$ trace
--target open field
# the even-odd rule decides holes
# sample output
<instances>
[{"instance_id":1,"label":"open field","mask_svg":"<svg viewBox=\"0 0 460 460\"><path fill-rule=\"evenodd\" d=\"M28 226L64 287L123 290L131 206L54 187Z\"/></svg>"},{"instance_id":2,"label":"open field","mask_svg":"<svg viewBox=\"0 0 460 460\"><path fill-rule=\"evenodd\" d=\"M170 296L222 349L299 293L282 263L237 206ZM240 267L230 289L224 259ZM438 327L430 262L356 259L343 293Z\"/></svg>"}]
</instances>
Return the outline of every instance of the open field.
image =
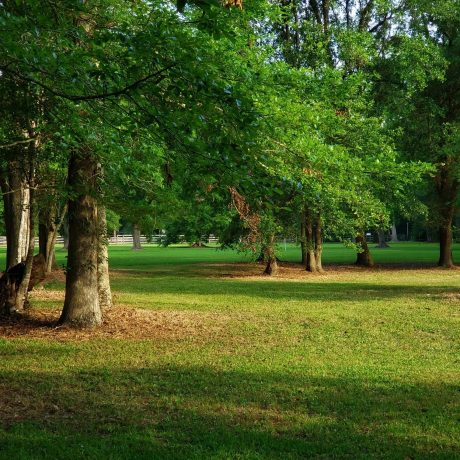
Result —
<instances>
[{"instance_id":1,"label":"open field","mask_svg":"<svg viewBox=\"0 0 460 460\"><path fill-rule=\"evenodd\" d=\"M292 263L282 267L279 278L260 277L261 266L250 263L244 254L206 249L149 247L137 253L124 246L111 248L112 285L117 305L102 328L92 333L53 328L63 300L63 279L57 278L32 294L33 312L27 321L0 325L0 459L167 459L272 459L307 458L460 459L460 271L435 268L437 245L401 243L387 250L373 250L377 263L402 263L406 266L365 270L344 265L333 265L325 275L312 275ZM354 252L335 245L326 245L325 262L343 264L354 261ZM299 249L290 245L280 258L294 263L299 257ZM456 246L454 257L460 260L460 245ZM58 261L63 264L65 254L59 250Z\"/></svg>"}]
</instances>

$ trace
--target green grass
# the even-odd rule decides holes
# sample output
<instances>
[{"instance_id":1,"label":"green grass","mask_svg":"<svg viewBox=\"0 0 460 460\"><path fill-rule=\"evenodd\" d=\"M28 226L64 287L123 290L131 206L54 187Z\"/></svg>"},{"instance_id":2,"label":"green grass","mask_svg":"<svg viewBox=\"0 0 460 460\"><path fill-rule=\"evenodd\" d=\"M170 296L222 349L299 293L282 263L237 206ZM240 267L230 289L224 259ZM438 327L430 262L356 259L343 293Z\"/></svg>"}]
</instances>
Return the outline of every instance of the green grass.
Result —
<instances>
[{"instance_id":1,"label":"green grass","mask_svg":"<svg viewBox=\"0 0 460 460\"><path fill-rule=\"evenodd\" d=\"M173 247L164 248L153 245L145 245L142 251L133 252L129 246L110 246L110 263L112 268L119 269L149 270L153 267L181 265L203 263L248 262L253 257L249 254L228 250L221 250L216 247L205 248ZM410 242L392 244L387 249L379 249L371 244L370 248L376 263L381 264L430 264L435 265L439 256L439 245L435 243L416 243ZM341 243L325 243L324 248L323 259L325 264L353 264L356 258L355 250L346 248ZM279 243L278 248L278 255L282 261L291 262L298 262L300 258L300 249L299 245ZM57 259L59 264L64 265L66 252L59 248L57 252ZM460 261L460 244L455 244L453 254L455 259ZM0 247L0 267L4 266L5 249Z\"/></svg>"},{"instance_id":2,"label":"green grass","mask_svg":"<svg viewBox=\"0 0 460 460\"><path fill-rule=\"evenodd\" d=\"M143 308L159 319L158 334L147 339L140 328L139 339L106 338L63 340L52 334L46 339L0 338L0 458L9 459L295 459L313 458L460 459L459 312L459 271L427 268L417 269L334 270L325 275L308 275L292 267L292 278L232 277L238 269L226 263L244 261L246 256L234 252L203 249L149 247L137 253L125 247L112 247L111 252L112 284L117 303L128 308ZM387 250L374 250L378 263L435 263L436 245L402 243ZM336 245L327 245L325 255L326 262L344 263L353 261L353 252ZM298 257L298 248L288 247L281 259L295 261ZM35 299L35 306L55 308L61 302ZM62 284L54 281L47 290L62 289Z\"/></svg>"}]
</instances>

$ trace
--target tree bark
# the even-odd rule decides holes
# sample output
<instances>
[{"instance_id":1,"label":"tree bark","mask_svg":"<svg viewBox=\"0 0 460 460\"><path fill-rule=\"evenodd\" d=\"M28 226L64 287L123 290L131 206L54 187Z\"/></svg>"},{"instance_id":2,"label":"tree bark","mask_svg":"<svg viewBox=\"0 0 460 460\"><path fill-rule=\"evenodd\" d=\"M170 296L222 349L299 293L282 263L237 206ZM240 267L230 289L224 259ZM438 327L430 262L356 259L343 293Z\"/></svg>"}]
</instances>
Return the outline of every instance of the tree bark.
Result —
<instances>
[{"instance_id":1,"label":"tree bark","mask_svg":"<svg viewBox=\"0 0 460 460\"><path fill-rule=\"evenodd\" d=\"M133 224L133 245L132 249L135 250L140 250L142 249L141 242L141 232L140 228L138 224Z\"/></svg>"},{"instance_id":2,"label":"tree bark","mask_svg":"<svg viewBox=\"0 0 460 460\"><path fill-rule=\"evenodd\" d=\"M438 266L449 268L454 267L454 263L453 259L452 250L453 243L452 238L453 234L452 229L453 219L455 212L455 208L453 204L444 207L441 211L441 218L439 226L439 239L440 243L439 248L439 255Z\"/></svg>"},{"instance_id":3,"label":"tree bark","mask_svg":"<svg viewBox=\"0 0 460 460\"><path fill-rule=\"evenodd\" d=\"M439 203L439 223L438 227L440 240L438 265L447 268L452 268L454 264L452 253L452 226L454 217L456 210L456 201L459 183L456 177L452 177L451 165L447 164L439 170L435 179L436 187Z\"/></svg>"},{"instance_id":4,"label":"tree bark","mask_svg":"<svg viewBox=\"0 0 460 460\"><path fill-rule=\"evenodd\" d=\"M322 238L322 231L321 218L319 213L316 218L315 229L314 228L315 236L315 256L316 270L323 273L322 260L322 253L323 249Z\"/></svg>"},{"instance_id":5,"label":"tree bark","mask_svg":"<svg viewBox=\"0 0 460 460\"><path fill-rule=\"evenodd\" d=\"M43 255L45 263L45 273L48 274L55 268L57 268L55 257L55 247L58 233L64 221L67 210L67 205L62 209L60 218L59 218L56 204L52 203L48 209L41 209L39 213L39 254Z\"/></svg>"},{"instance_id":6,"label":"tree bark","mask_svg":"<svg viewBox=\"0 0 460 460\"><path fill-rule=\"evenodd\" d=\"M0 184L3 196L5 225L6 229L7 246L6 269L16 265L27 258L29 231L29 209L30 193L24 168L19 161L15 160L7 163L6 171L0 176Z\"/></svg>"},{"instance_id":7,"label":"tree bark","mask_svg":"<svg viewBox=\"0 0 460 460\"><path fill-rule=\"evenodd\" d=\"M310 212L306 211L305 215L306 219L305 221L306 241L307 252L306 265L306 270L310 272L316 272L317 270L315 251L314 233L313 224Z\"/></svg>"},{"instance_id":8,"label":"tree bark","mask_svg":"<svg viewBox=\"0 0 460 460\"><path fill-rule=\"evenodd\" d=\"M266 262L266 267L263 274L272 275L276 275L278 271L278 265L275 252L275 235L270 235L269 240L268 238L268 243L264 249L264 258Z\"/></svg>"},{"instance_id":9,"label":"tree bark","mask_svg":"<svg viewBox=\"0 0 460 460\"><path fill-rule=\"evenodd\" d=\"M28 242L27 255L25 261L25 270L23 279L18 288L15 305L16 311L23 311L28 305L28 295L34 259L35 241L34 214L34 171L33 160L31 160L30 171L30 177L29 210L28 214L29 220L28 228L29 228Z\"/></svg>"},{"instance_id":10,"label":"tree bark","mask_svg":"<svg viewBox=\"0 0 460 460\"><path fill-rule=\"evenodd\" d=\"M68 219L69 218L65 219L62 226L63 242L63 248L66 250L68 250L69 246L69 226Z\"/></svg>"},{"instance_id":11,"label":"tree bark","mask_svg":"<svg viewBox=\"0 0 460 460\"><path fill-rule=\"evenodd\" d=\"M357 253L356 265L361 266L370 267L374 266L374 262L367 243L364 233L356 235L356 244L360 244L362 251Z\"/></svg>"},{"instance_id":12,"label":"tree bark","mask_svg":"<svg viewBox=\"0 0 460 460\"><path fill-rule=\"evenodd\" d=\"M27 302L28 287L33 263L35 238L34 233L34 215L33 210L35 179L35 173L36 141L26 144L16 156L21 158L21 162L15 159L7 162L6 172L0 179L3 193L7 242L7 269L0 284L0 307L5 313L10 314L16 311L22 311Z\"/></svg>"},{"instance_id":13,"label":"tree bark","mask_svg":"<svg viewBox=\"0 0 460 460\"><path fill-rule=\"evenodd\" d=\"M302 265L306 265L307 259L307 254L306 233L306 221L305 212L302 212L301 219L300 235L301 251L301 261Z\"/></svg>"},{"instance_id":14,"label":"tree bark","mask_svg":"<svg viewBox=\"0 0 460 460\"><path fill-rule=\"evenodd\" d=\"M386 243L385 236L385 231L382 229L378 229L377 232L378 239L378 243L377 247L382 249L391 247Z\"/></svg>"},{"instance_id":15,"label":"tree bark","mask_svg":"<svg viewBox=\"0 0 460 460\"><path fill-rule=\"evenodd\" d=\"M99 304L102 312L112 307L112 298L109 275L108 252L108 240L107 231L106 210L105 206L99 206L98 209L99 229L98 252L98 264L97 268L98 272L98 290Z\"/></svg>"},{"instance_id":16,"label":"tree bark","mask_svg":"<svg viewBox=\"0 0 460 460\"><path fill-rule=\"evenodd\" d=\"M68 205L69 233L69 243L67 265L65 303L59 323L72 326L83 327L100 325L102 321L102 315L99 303L98 284L98 218L97 214L96 189L98 166L96 159L85 147L76 152L72 153L69 163L68 184L73 193Z\"/></svg>"},{"instance_id":17,"label":"tree bark","mask_svg":"<svg viewBox=\"0 0 460 460\"><path fill-rule=\"evenodd\" d=\"M391 233L391 242L397 242L399 241L398 238L396 226L394 221L392 224Z\"/></svg>"}]
</instances>

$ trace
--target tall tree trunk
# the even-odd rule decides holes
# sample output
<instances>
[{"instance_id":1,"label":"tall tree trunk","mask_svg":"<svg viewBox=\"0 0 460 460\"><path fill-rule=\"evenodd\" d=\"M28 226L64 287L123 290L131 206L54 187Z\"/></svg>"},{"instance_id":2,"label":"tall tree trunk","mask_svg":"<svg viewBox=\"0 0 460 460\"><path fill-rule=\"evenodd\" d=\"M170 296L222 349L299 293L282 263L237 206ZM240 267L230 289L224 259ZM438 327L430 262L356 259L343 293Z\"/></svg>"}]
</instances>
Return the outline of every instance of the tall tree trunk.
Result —
<instances>
[{"instance_id":1,"label":"tall tree trunk","mask_svg":"<svg viewBox=\"0 0 460 460\"><path fill-rule=\"evenodd\" d=\"M26 259L28 249L29 227L29 212L30 190L27 181L24 166L20 161L15 160L8 162L6 169L0 178L0 185L2 190L4 206L4 217L6 230L7 246L6 268L14 266ZM20 156L25 157L25 155Z\"/></svg>"},{"instance_id":2,"label":"tall tree trunk","mask_svg":"<svg viewBox=\"0 0 460 460\"><path fill-rule=\"evenodd\" d=\"M34 142L24 147L17 153L16 157L20 157L22 161L15 160L7 162L7 171L0 178L4 201L5 220L7 235L7 270L2 279L0 290L0 307L5 313L9 314L15 311L22 311L27 301L28 286L32 269L35 242L34 233L34 221L33 208L35 180L35 166L36 146Z\"/></svg>"},{"instance_id":3,"label":"tall tree trunk","mask_svg":"<svg viewBox=\"0 0 460 460\"><path fill-rule=\"evenodd\" d=\"M39 213L39 254L42 254L45 262L45 274L49 274L57 266L55 258L55 246L59 230L61 227L65 218L67 210L67 205L62 209L60 218L59 218L56 204L54 203L47 209L41 209Z\"/></svg>"},{"instance_id":4,"label":"tall tree trunk","mask_svg":"<svg viewBox=\"0 0 460 460\"><path fill-rule=\"evenodd\" d=\"M99 303L98 286L98 223L96 193L98 166L96 159L85 147L72 154L69 163L68 184L73 193L68 205L69 233L69 244L67 264L65 303L59 323L74 326L95 326L102 323L102 315Z\"/></svg>"},{"instance_id":5,"label":"tall tree trunk","mask_svg":"<svg viewBox=\"0 0 460 460\"><path fill-rule=\"evenodd\" d=\"M54 222L48 219L47 213L41 210L39 213L39 227L38 231L39 241L39 252L43 257L45 261L45 269L46 273L50 273L55 263L54 250L53 244L54 240L54 234L58 232L55 228ZM48 260L48 255L50 254L50 259L52 260Z\"/></svg>"},{"instance_id":6,"label":"tall tree trunk","mask_svg":"<svg viewBox=\"0 0 460 460\"><path fill-rule=\"evenodd\" d=\"M270 235L268 242L264 250L264 258L266 262L266 267L263 274L272 275L276 275L278 271L278 265L275 252L275 235Z\"/></svg>"},{"instance_id":7,"label":"tall tree trunk","mask_svg":"<svg viewBox=\"0 0 460 460\"><path fill-rule=\"evenodd\" d=\"M305 214L306 220L305 219L306 241L307 253L306 266L306 270L310 272L316 272L317 270L315 252L314 231L311 213L307 210Z\"/></svg>"},{"instance_id":8,"label":"tall tree trunk","mask_svg":"<svg viewBox=\"0 0 460 460\"><path fill-rule=\"evenodd\" d=\"M399 241L398 238L396 226L395 222L393 220L391 231L391 242L397 242Z\"/></svg>"},{"instance_id":9,"label":"tall tree trunk","mask_svg":"<svg viewBox=\"0 0 460 460\"><path fill-rule=\"evenodd\" d=\"M138 224L133 224L133 250L138 250L142 249L141 242L141 232L140 228Z\"/></svg>"},{"instance_id":10,"label":"tall tree trunk","mask_svg":"<svg viewBox=\"0 0 460 460\"><path fill-rule=\"evenodd\" d=\"M301 261L302 265L306 265L307 258L307 254L306 233L306 220L305 213L306 212L302 211L301 220L300 234L301 252Z\"/></svg>"},{"instance_id":11,"label":"tall tree trunk","mask_svg":"<svg viewBox=\"0 0 460 460\"><path fill-rule=\"evenodd\" d=\"M29 222L28 227L29 229L27 255L25 261L25 270L23 279L19 286L17 293L15 305L16 311L21 311L28 306L28 294L34 260L35 241L34 212L34 170L33 159L30 166L30 178L29 211Z\"/></svg>"},{"instance_id":12,"label":"tall tree trunk","mask_svg":"<svg viewBox=\"0 0 460 460\"><path fill-rule=\"evenodd\" d=\"M356 243L361 246L361 252L357 253L356 265L370 267L374 266L374 262L367 243L364 233L361 233L356 236Z\"/></svg>"},{"instance_id":13,"label":"tall tree trunk","mask_svg":"<svg viewBox=\"0 0 460 460\"><path fill-rule=\"evenodd\" d=\"M102 311L112 308L112 298L109 275L108 254L108 240L107 231L106 210L105 206L98 206L99 231L98 250L98 288L99 304Z\"/></svg>"},{"instance_id":14,"label":"tall tree trunk","mask_svg":"<svg viewBox=\"0 0 460 460\"><path fill-rule=\"evenodd\" d=\"M453 219L456 211L456 207L455 203L459 186L459 182L456 177L452 175L452 167L447 160L444 165L440 168L435 178L436 189L439 203L439 223L438 227L439 233L440 245L438 265L447 268L452 268L454 265L452 254L452 229Z\"/></svg>"},{"instance_id":15,"label":"tall tree trunk","mask_svg":"<svg viewBox=\"0 0 460 460\"><path fill-rule=\"evenodd\" d=\"M316 270L320 272L324 271L323 270L322 263L322 253L323 249L322 238L322 232L321 217L319 213L316 218L314 233L315 233L315 254Z\"/></svg>"},{"instance_id":16,"label":"tall tree trunk","mask_svg":"<svg viewBox=\"0 0 460 460\"><path fill-rule=\"evenodd\" d=\"M377 232L378 239L378 243L377 247L382 249L387 248L389 248L389 246L386 242L385 237L385 231L382 229L378 229Z\"/></svg>"},{"instance_id":17,"label":"tall tree trunk","mask_svg":"<svg viewBox=\"0 0 460 460\"><path fill-rule=\"evenodd\" d=\"M453 234L452 229L453 219L455 211L455 208L453 204L447 205L441 210L441 217L439 227L439 239L440 243L439 248L439 256L438 265L447 268L452 268L454 265L452 250L453 243L452 238Z\"/></svg>"}]
</instances>

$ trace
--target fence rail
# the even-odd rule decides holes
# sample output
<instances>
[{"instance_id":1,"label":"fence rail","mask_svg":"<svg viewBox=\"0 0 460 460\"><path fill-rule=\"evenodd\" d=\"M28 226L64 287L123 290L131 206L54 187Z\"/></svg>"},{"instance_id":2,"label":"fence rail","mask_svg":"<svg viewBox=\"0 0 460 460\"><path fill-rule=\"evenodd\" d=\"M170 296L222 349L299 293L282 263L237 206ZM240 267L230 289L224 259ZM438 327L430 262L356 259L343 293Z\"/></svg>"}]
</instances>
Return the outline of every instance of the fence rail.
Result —
<instances>
[{"instance_id":1,"label":"fence rail","mask_svg":"<svg viewBox=\"0 0 460 460\"><path fill-rule=\"evenodd\" d=\"M133 244L133 236L129 234L118 234L108 238L109 244L113 245L120 244L120 245L127 244ZM157 244L161 243L161 240L165 238L165 235L153 235L150 239L151 243ZM209 243L218 243L218 238L211 234L209 238L203 238L203 241ZM143 234L140 238L141 244L145 244L149 242L149 238ZM0 246L6 246L6 236L0 236ZM61 236L59 236L56 241L57 244L64 244L64 238ZM38 238L35 239L35 244L38 245Z\"/></svg>"}]
</instances>

